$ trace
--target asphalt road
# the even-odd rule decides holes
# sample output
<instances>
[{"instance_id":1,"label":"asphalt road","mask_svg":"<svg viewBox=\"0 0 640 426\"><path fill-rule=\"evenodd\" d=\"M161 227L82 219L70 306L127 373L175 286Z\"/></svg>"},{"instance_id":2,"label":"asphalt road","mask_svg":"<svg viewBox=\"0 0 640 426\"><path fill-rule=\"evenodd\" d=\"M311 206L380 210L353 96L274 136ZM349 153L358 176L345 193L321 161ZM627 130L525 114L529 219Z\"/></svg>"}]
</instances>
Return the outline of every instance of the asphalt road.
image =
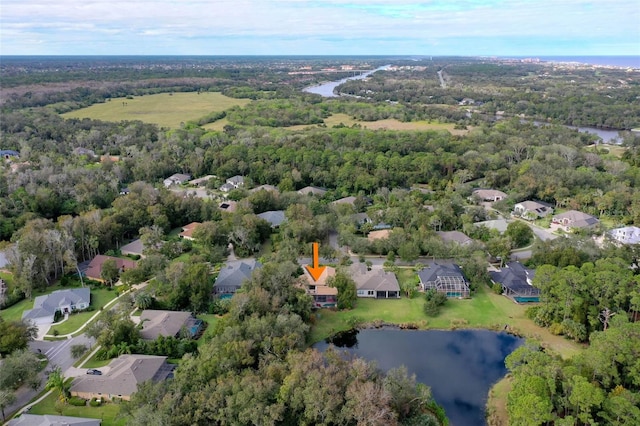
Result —
<instances>
[{"instance_id":1,"label":"asphalt road","mask_svg":"<svg viewBox=\"0 0 640 426\"><path fill-rule=\"evenodd\" d=\"M16 393L16 402L8 407L5 411L7 418L24 406L43 390L46 382L46 376L45 372L59 366L64 373L70 369L75 361L71 355L70 347L77 344L84 344L89 348L94 344L94 340L83 334L74 338L60 341L33 341L29 343L29 349L35 353L41 352L47 356L49 361L44 371L40 373L41 383L38 389L34 390L25 386L19 389Z\"/></svg>"}]
</instances>

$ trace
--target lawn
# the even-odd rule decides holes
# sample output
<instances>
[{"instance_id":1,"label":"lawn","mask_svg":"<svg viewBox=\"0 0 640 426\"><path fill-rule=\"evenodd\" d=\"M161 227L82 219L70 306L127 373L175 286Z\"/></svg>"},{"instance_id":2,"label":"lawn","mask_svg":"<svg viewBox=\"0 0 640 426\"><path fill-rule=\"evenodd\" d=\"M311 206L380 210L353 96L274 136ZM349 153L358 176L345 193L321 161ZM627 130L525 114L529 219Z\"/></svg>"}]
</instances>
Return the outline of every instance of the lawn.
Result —
<instances>
[{"instance_id":1,"label":"lawn","mask_svg":"<svg viewBox=\"0 0 640 426\"><path fill-rule=\"evenodd\" d=\"M56 331L61 335L73 333L93 316L98 311L119 294L116 291L105 288L91 289L91 306L93 307L93 311L88 311L70 315L68 320L59 325L53 327L49 330L48 334L52 335Z\"/></svg>"},{"instance_id":2,"label":"lawn","mask_svg":"<svg viewBox=\"0 0 640 426\"><path fill-rule=\"evenodd\" d=\"M206 343L213 334L213 331L215 327L215 323L217 322L219 318L217 315L209 314L201 314L196 317L202 320L208 324L207 328L203 334L197 342L198 347L199 347Z\"/></svg>"},{"instance_id":3,"label":"lawn","mask_svg":"<svg viewBox=\"0 0 640 426\"><path fill-rule=\"evenodd\" d=\"M124 120L138 120L148 123L156 124L162 127L179 128L182 123L192 120L196 120L210 113L222 111L237 105L242 106L251 101L244 99L236 99L228 97L216 92L204 92L199 94L195 92L177 92L175 93L164 93L134 97L133 99L115 98L108 102L97 104L78 110L62 114L63 118L88 118L116 122Z\"/></svg>"},{"instance_id":4,"label":"lawn","mask_svg":"<svg viewBox=\"0 0 640 426\"><path fill-rule=\"evenodd\" d=\"M44 415L43 414L71 416L102 419L102 426L118 426L127 424L125 419L115 419L120 410L119 404L109 403L105 404L99 407L92 407L88 405L84 407L79 407L67 404L63 408L62 414L55 410L55 405L57 398L57 394L53 392L39 403L33 406L28 413Z\"/></svg>"},{"instance_id":5,"label":"lawn","mask_svg":"<svg viewBox=\"0 0 640 426\"><path fill-rule=\"evenodd\" d=\"M32 309L34 301L32 300L26 299L19 302L14 305L0 311L0 316L6 321L21 321L24 310Z\"/></svg>"},{"instance_id":6,"label":"lawn","mask_svg":"<svg viewBox=\"0 0 640 426\"><path fill-rule=\"evenodd\" d=\"M311 342L317 342L336 332L349 329L354 323L380 321L396 324L415 324L424 329L481 328L502 329L506 326L521 335L539 340L565 357L569 357L580 351L581 346L560 336L552 335L547 329L537 326L525 316L526 306L516 304L507 298L493 293L487 287L481 286L471 299L462 300L454 299L448 300L437 317L427 317L423 311L424 300L422 293L413 299L404 298L391 300L359 299L356 308L350 311L338 311L322 310L317 312L315 324L311 332Z\"/></svg>"}]
</instances>

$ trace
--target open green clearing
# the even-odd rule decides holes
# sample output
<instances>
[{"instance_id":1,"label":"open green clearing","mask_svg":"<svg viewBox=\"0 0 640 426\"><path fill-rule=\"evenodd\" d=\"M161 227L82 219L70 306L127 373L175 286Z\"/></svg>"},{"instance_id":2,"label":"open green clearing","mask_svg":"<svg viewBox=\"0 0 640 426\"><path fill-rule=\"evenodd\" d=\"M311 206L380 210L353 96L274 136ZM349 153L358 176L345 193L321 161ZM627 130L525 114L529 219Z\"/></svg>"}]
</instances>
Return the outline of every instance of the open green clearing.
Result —
<instances>
[{"instance_id":1,"label":"open green clearing","mask_svg":"<svg viewBox=\"0 0 640 426\"><path fill-rule=\"evenodd\" d=\"M126 424L126 419L116 419L120 409L119 404L109 403L105 404L99 407L92 407L88 405L84 407L80 407L67 404L63 407L62 413L57 412L55 405L57 398L57 393L53 392L42 401L32 407L29 412L31 414L38 414L42 415L46 414L79 417L102 419L102 426L118 426Z\"/></svg>"},{"instance_id":2,"label":"open green clearing","mask_svg":"<svg viewBox=\"0 0 640 426\"><path fill-rule=\"evenodd\" d=\"M356 308L349 311L338 311L322 310L317 313L315 324L311 332L311 342L318 342L334 333L352 328L352 325L362 322L368 323L378 321L395 324L414 324L423 329L482 328L503 329L505 325L518 334L541 341L545 345L560 353L564 357L569 357L580 351L581 346L560 336L555 336L545 329L536 325L525 316L526 307L494 293L484 286L481 286L471 299L460 300L454 299L448 300L437 317L429 318L423 312L424 299L421 293L413 299L404 298L392 300L358 299Z\"/></svg>"},{"instance_id":3,"label":"open green clearing","mask_svg":"<svg viewBox=\"0 0 640 426\"><path fill-rule=\"evenodd\" d=\"M217 315L211 314L201 314L196 317L200 319L207 323L207 327L202 336L198 339L197 344L199 349L204 343L210 340L213 334L215 328L215 324L219 318Z\"/></svg>"},{"instance_id":4,"label":"open green clearing","mask_svg":"<svg viewBox=\"0 0 640 426\"><path fill-rule=\"evenodd\" d=\"M62 118L87 118L115 122L126 120L138 120L169 128L179 128L181 124L191 120L196 120L210 113L223 111L234 106L242 106L251 101L244 99L236 99L225 96L217 92L175 92L173 93L165 93L135 97L131 99L123 98L115 98L109 101L78 110L62 114Z\"/></svg>"}]
</instances>

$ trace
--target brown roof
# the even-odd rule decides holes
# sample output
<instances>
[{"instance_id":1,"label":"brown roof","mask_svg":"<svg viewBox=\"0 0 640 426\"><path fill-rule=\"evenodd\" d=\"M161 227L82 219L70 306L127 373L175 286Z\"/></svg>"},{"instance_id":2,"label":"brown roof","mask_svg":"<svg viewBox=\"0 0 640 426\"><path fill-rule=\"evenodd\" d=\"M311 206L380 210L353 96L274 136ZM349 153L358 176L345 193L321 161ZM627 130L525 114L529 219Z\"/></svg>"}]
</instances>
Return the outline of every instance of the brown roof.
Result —
<instances>
[{"instance_id":1,"label":"brown roof","mask_svg":"<svg viewBox=\"0 0 640 426\"><path fill-rule=\"evenodd\" d=\"M376 241L374 240L389 238L390 232L391 234L391 230L387 229L383 230L371 231L367 236L368 241Z\"/></svg>"},{"instance_id":2,"label":"brown roof","mask_svg":"<svg viewBox=\"0 0 640 426\"><path fill-rule=\"evenodd\" d=\"M98 255L93 258L88 267L85 274L86 277L92 279L102 281L101 273L103 263L110 259L115 260L117 266L120 271L123 271L136 268L138 262L128 259L118 258L110 256L102 255Z\"/></svg>"},{"instance_id":3,"label":"brown roof","mask_svg":"<svg viewBox=\"0 0 640 426\"><path fill-rule=\"evenodd\" d=\"M154 340L159 336L176 336L182 327L184 327L191 316L191 313L187 312L156 310L144 310L139 318L143 328L140 331L140 335L143 339Z\"/></svg>"},{"instance_id":4,"label":"brown roof","mask_svg":"<svg viewBox=\"0 0 640 426\"><path fill-rule=\"evenodd\" d=\"M189 224L182 227L183 231L179 235L180 237L185 238L193 238L192 235L194 231L201 223L199 222L193 222Z\"/></svg>"},{"instance_id":5,"label":"brown roof","mask_svg":"<svg viewBox=\"0 0 640 426\"><path fill-rule=\"evenodd\" d=\"M337 288L327 286L327 281L329 277L335 276L335 268L327 266L317 281L315 281L309 273L306 267L303 267L304 275L304 284L306 288L310 294L321 295L337 295L338 291ZM309 286L315 286L315 290L309 290Z\"/></svg>"},{"instance_id":6,"label":"brown roof","mask_svg":"<svg viewBox=\"0 0 640 426\"><path fill-rule=\"evenodd\" d=\"M395 275L391 272L387 272L380 268L369 270L364 263L353 263L349 269L352 278L356 284L358 290L394 291L400 291L399 283Z\"/></svg>"}]
</instances>

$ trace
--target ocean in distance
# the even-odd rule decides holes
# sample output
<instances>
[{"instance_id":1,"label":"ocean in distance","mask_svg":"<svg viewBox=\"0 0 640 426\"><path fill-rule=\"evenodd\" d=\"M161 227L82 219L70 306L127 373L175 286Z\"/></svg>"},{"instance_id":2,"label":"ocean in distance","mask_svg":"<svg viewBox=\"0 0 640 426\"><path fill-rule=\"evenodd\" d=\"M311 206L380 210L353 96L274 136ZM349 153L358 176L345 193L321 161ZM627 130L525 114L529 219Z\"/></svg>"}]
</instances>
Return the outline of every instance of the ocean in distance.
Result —
<instances>
[{"instance_id":1,"label":"ocean in distance","mask_svg":"<svg viewBox=\"0 0 640 426\"><path fill-rule=\"evenodd\" d=\"M546 62L563 62L565 63L570 62L594 65L605 66L640 68L640 55L628 55L626 56L534 56L534 57Z\"/></svg>"}]
</instances>

